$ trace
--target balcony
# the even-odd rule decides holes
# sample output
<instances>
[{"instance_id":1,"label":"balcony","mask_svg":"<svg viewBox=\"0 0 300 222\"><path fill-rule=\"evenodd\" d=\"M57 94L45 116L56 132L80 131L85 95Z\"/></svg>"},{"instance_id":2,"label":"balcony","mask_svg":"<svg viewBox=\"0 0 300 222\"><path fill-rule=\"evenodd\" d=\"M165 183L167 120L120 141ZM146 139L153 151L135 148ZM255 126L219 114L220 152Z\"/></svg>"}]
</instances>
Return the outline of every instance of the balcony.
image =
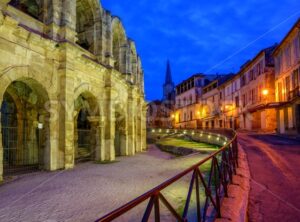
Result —
<instances>
[{"instance_id":1,"label":"balcony","mask_svg":"<svg viewBox=\"0 0 300 222\"><path fill-rule=\"evenodd\" d=\"M300 95L299 86L297 87L288 93L288 101L294 100L295 98L300 97Z\"/></svg>"}]
</instances>

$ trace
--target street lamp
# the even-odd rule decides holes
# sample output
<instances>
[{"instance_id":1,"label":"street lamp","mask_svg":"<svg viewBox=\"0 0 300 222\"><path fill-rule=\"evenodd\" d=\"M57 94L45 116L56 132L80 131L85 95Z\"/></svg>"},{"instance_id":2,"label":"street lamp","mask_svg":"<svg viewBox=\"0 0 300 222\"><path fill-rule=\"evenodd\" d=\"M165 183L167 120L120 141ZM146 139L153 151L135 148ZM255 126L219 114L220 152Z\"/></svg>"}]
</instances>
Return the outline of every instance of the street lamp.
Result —
<instances>
[{"instance_id":1,"label":"street lamp","mask_svg":"<svg viewBox=\"0 0 300 222\"><path fill-rule=\"evenodd\" d=\"M269 94L269 90L267 89L263 89L262 91L262 95L267 96Z\"/></svg>"}]
</instances>

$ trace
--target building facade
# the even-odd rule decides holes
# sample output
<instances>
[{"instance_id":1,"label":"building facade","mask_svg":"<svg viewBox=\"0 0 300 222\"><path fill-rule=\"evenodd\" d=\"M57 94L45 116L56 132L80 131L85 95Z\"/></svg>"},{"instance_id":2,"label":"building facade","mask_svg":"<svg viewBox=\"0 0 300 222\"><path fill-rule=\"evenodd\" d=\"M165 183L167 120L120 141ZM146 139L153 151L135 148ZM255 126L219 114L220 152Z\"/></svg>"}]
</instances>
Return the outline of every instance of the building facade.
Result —
<instances>
[{"instance_id":1,"label":"building facade","mask_svg":"<svg viewBox=\"0 0 300 222\"><path fill-rule=\"evenodd\" d=\"M175 109L173 114L173 128L198 128L202 126L200 119L201 113L201 101L200 101L202 93L202 88L210 81L204 77L206 76L202 74L196 74L176 86L176 97L175 102L176 100Z\"/></svg>"},{"instance_id":2,"label":"building facade","mask_svg":"<svg viewBox=\"0 0 300 222\"><path fill-rule=\"evenodd\" d=\"M252 130L267 131L271 132L276 130L276 123L275 84L274 61L272 54L276 46L272 46L263 50L256 55L253 59L245 64L242 68L239 73L240 83L239 108L240 106L239 115L239 128L248 130ZM238 99L236 96L236 100Z\"/></svg>"},{"instance_id":3,"label":"building facade","mask_svg":"<svg viewBox=\"0 0 300 222\"><path fill-rule=\"evenodd\" d=\"M300 18L283 40L278 46L273 54L275 59L275 71L276 101L281 104L277 109L277 119L278 131L279 133L298 134L300 133L300 93L299 89L300 61Z\"/></svg>"},{"instance_id":4,"label":"building facade","mask_svg":"<svg viewBox=\"0 0 300 222\"><path fill-rule=\"evenodd\" d=\"M133 155L137 152L146 149L146 105L144 99L144 83L142 66L133 41L128 38L119 18L113 16L103 8L98 0L78 0L74 1L50 0L32 1L0 0L0 51L1 55L0 62L1 71L0 78L1 129L0 140L0 180L13 169L18 169L24 166L34 166L41 169L52 170L73 168L77 161L86 158L97 161L113 161L118 155Z\"/></svg>"}]
</instances>

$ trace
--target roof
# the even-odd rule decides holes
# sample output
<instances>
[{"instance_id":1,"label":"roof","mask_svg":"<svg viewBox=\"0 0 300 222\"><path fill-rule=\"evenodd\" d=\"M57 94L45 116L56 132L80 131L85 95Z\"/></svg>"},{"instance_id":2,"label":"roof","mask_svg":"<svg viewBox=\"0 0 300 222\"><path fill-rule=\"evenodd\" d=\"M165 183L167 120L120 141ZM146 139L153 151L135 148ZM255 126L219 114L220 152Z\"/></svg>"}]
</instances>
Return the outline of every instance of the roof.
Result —
<instances>
[{"instance_id":1,"label":"roof","mask_svg":"<svg viewBox=\"0 0 300 222\"><path fill-rule=\"evenodd\" d=\"M299 18L287 34L284 38L278 45L275 49L273 53L273 55L277 55L277 54L279 51L281 47L289 37L292 33L292 32L298 28L299 30L300 26L300 18Z\"/></svg>"},{"instance_id":2,"label":"roof","mask_svg":"<svg viewBox=\"0 0 300 222\"><path fill-rule=\"evenodd\" d=\"M201 77L205 77L205 75L200 73L196 74L194 74L188 78L182 81L178 84L176 86L177 88L180 84L181 85L184 83L189 81L194 78Z\"/></svg>"},{"instance_id":3,"label":"roof","mask_svg":"<svg viewBox=\"0 0 300 222\"><path fill-rule=\"evenodd\" d=\"M235 75L234 73L230 73L228 74L224 74L217 77L212 81L204 87L204 89L209 87L213 84L217 82L217 87L218 87L232 79Z\"/></svg>"}]
</instances>

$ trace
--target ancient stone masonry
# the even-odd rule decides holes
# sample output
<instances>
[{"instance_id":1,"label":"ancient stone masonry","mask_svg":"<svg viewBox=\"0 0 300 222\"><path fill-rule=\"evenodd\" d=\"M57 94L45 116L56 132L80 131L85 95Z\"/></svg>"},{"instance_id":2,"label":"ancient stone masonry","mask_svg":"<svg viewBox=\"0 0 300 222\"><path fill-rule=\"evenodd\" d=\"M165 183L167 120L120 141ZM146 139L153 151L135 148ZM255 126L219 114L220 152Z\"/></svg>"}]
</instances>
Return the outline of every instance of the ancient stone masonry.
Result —
<instances>
[{"instance_id":1,"label":"ancient stone masonry","mask_svg":"<svg viewBox=\"0 0 300 222\"><path fill-rule=\"evenodd\" d=\"M33 166L39 169L53 170L73 168L76 163L86 160L103 161L113 161L119 155L132 155L146 149L146 104L144 98L144 87L143 72L140 58L137 53L135 43L127 37L121 20L102 8L101 3L97 0L76 0L72 1L58 0L0 0L0 102L1 106L0 161L0 179L24 167Z\"/></svg>"}]
</instances>

